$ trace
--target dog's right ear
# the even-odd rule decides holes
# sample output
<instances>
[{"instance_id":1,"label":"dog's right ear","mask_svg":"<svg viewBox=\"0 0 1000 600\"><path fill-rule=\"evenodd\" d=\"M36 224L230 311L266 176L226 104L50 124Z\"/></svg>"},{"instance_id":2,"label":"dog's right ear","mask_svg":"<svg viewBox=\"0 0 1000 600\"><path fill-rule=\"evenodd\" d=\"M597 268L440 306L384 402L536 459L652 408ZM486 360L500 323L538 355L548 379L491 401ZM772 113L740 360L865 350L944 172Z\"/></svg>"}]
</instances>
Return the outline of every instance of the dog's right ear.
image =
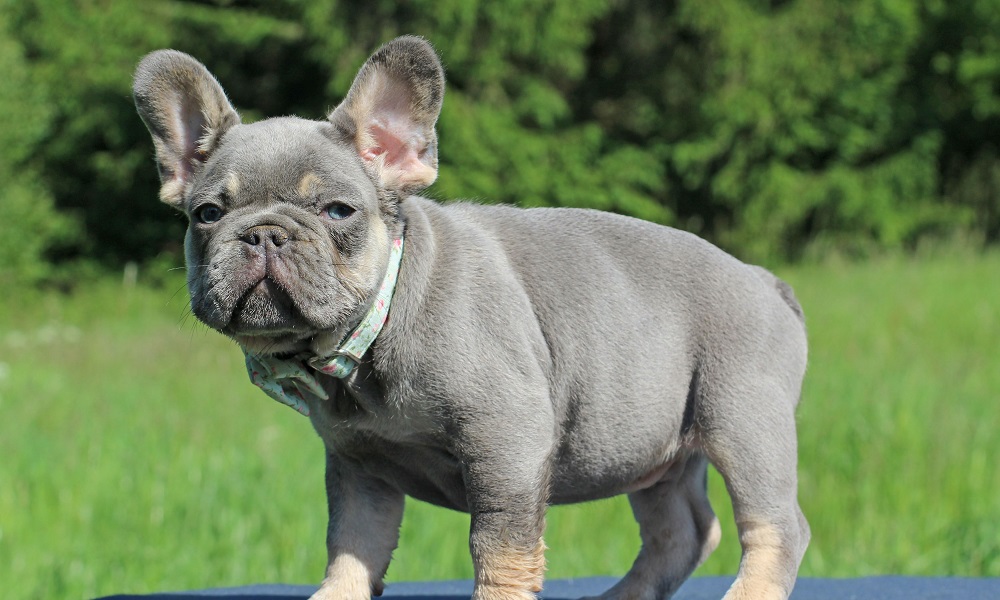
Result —
<instances>
[{"instance_id":1,"label":"dog's right ear","mask_svg":"<svg viewBox=\"0 0 1000 600\"><path fill-rule=\"evenodd\" d=\"M221 86L202 64L187 54L172 50L159 50L144 57L138 66L133 80L133 97L139 114L152 135L161 182L160 200L178 209L183 209L183 200L194 175L215 149L223 134L229 129L240 122L239 116L228 100Z\"/></svg>"}]
</instances>

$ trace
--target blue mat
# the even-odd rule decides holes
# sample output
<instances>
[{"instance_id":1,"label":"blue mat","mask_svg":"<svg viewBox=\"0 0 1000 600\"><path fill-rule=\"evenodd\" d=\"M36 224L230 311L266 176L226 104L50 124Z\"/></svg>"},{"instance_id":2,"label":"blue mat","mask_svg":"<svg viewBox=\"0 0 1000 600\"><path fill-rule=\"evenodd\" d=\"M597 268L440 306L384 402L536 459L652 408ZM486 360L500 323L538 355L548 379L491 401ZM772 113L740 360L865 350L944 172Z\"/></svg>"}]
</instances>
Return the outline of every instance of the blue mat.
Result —
<instances>
[{"instance_id":1,"label":"blue mat","mask_svg":"<svg viewBox=\"0 0 1000 600\"><path fill-rule=\"evenodd\" d=\"M932 578L882 576L856 579L829 579L799 578L791 600L1000 600L1000 579ZM316 586L270 584L196 591L161 593L146 595L119 595L107 597L103 600L184 600L225 597L231 600L305 600L316 590ZM382 600L468 600L472 590L472 581L387 583ZM617 578L596 577L580 579L546 581L545 590L539 595L546 600L573 600L586 596L598 595L616 582ZM705 577L688 580L674 596L674 600L720 600L732 582L733 577Z\"/></svg>"}]
</instances>

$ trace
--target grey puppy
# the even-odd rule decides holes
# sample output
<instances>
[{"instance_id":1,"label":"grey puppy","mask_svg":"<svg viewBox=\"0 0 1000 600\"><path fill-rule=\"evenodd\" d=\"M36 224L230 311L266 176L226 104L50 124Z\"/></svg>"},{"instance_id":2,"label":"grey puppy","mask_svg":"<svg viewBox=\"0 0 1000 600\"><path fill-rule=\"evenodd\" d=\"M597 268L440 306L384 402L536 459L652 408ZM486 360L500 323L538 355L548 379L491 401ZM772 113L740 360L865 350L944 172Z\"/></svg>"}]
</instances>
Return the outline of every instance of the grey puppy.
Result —
<instances>
[{"instance_id":1,"label":"grey puppy","mask_svg":"<svg viewBox=\"0 0 1000 600\"><path fill-rule=\"evenodd\" d=\"M330 356L371 307L388 269L393 240L406 239L387 324L350 374L340 379L309 371L327 397L306 395L308 417L325 445L329 515L327 572L315 599L365 600L378 593L397 540L406 495L471 514L470 547L475 570L475 600L531 599L543 584L544 518L546 506L628 494L643 544L631 570L603 599L667 599L718 544L721 530L705 494L707 461L719 468L732 498L744 557L726 600L788 598L810 533L797 501L797 444L794 414L806 365L807 347L802 312L789 287L764 269L746 265L692 234L626 217L577 209L521 209L460 203L441 205L413 194L437 178L436 123L444 92L444 74L433 48L419 37L401 37L380 48L362 67L344 101L322 122L285 117L244 125L207 68L188 55L164 49L144 57L134 77L134 100L154 142L162 184L161 199L190 217L185 243L192 311L201 321L234 339L250 357L291 361Z\"/></svg>"}]
</instances>

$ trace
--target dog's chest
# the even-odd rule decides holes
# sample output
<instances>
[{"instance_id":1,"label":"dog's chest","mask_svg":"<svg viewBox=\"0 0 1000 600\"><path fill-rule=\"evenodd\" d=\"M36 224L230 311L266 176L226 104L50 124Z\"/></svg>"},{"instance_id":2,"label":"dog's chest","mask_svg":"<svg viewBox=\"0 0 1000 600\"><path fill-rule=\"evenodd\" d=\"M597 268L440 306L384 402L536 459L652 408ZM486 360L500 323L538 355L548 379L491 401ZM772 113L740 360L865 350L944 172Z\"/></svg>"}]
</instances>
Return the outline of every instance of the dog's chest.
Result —
<instances>
[{"instance_id":1,"label":"dog's chest","mask_svg":"<svg viewBox=\"0 0 1000 600\"><path fill-rule=\"evenodd\" d=\"M310 421L329 451L351 465L417 499L457 510L468 510L466 493L461 463L451 450L451 439L445 432L440 421L410 403L394 402L375 392L377 388L360 385L352 388L338 386L330 399L311 409Z\"/></svg>"}]
</instances>

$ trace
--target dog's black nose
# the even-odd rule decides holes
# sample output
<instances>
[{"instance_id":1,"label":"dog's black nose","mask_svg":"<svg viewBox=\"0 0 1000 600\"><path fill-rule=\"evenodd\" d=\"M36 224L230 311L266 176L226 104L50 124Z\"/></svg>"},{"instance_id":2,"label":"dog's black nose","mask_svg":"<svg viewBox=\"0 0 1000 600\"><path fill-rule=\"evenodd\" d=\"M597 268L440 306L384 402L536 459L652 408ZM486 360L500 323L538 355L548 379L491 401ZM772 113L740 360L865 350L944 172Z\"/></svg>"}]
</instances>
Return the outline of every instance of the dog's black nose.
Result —
<instances>
[{"instance_id":1,"label":"dog's black nose","mask_svg":"<svg viewBox=\"0 0 1000 600\"><path fill-rule=\"evenodd\" d=\"M269 240L274 246L279 247L283 245L288 241L290 236L286 229L277 225L260 225L249 228L240 235L240 239L251 246L257 246Z\"/></svg>"}]
</instances>

